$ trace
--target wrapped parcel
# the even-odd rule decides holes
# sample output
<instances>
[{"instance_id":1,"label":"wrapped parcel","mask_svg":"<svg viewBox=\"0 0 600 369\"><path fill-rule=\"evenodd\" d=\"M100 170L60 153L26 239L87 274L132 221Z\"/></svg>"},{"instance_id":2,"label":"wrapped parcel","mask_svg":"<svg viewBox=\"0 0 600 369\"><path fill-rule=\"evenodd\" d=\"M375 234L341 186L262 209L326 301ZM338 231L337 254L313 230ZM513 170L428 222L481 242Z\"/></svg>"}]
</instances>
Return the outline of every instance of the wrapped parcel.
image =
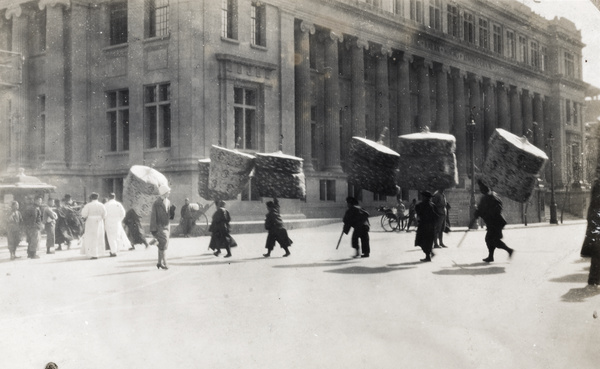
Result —
<instances>
[{"instance_id":1,"label":"wrapped parcel","mask_svg":"<svg viewBox=\"0 0 600 369\"><path fill-rule=\"evenodd\" d=\"M255 183L260 197L271 197L295 199L302 199L306 197L306 191L305 176L303 172L303 159L297 157L284 154L281 152L274 153L260 153L256 154L255 165Z\"/></svg>"},{"instance_id":2,"label":"wrapped parcel","mask_svg":"<svg viewBox=\"0 0 600 369\"><path fill-rule=\"evenodd\" d=\"M235 150L231 150L213 145L210 151L209 184L207 189L230 196L236 196L243 191L249 180L250 174L254 167L255 157Z\"/></svg>"},{"instance_id":3,"label":"wrapped parcel","mask_svg":"<svg viewBox=\"0 0 600 369\"><path fill-rule=\"evenodd\" d=\"M497 128L490 138L486 158L482 171L482 181L496 192L518 202L526 202L532 194L536 181L548 158L544 152L529 142L523 137L519 137L505 130Z\"/></svg>"},{"instance_id":4,"label":"wrapped parcel","mask_svg":"<svg viewBox=\"0 0 600 369\"><path fill-rule=\"evenodd\" d=\"M376 193L389 196L395 196L397 193L396 180L398 163L400 156L398 153L383 145L373 141L359 137L353 137L350 145L347 169L347 179L348 183L362 189Z\"/></svg>"},{"instance_id":5,"label":"wrapped parcel","mask_svg":"<svg viewBox=\"0 0 600 369\"><path fill-rule=\"evenodd\" d=\"M211 200L213 201L218 199L223 200L230 200L235 199L238 195L230 195L209 189L209 176L211 159L202 159L198 161L199 176L198 179L198 192L201 197L207 200Z\"/></svg>"},{"instance_id":6,"label":"wrapped parcel","mask_svg":"<svg viewBox=\"0 0 600 369\"><path fill-rule=\"evenodd\" d=\"M446 189L456 186L458 182L458 175L456 157L455 153L456 147L456 140L454 136L449 134L428 132L417 133L404 135L398 137L398 152L401 157L399 165L398 184L400 187L420 190L433 189Z\"/></svg>"},{"instance_id":7,"label":"wrapped parcel","mask_svg":"<svg viewBox=\"0 0 600 369\"><path fill-rule=\"evenodd\" d=\"M124 181L123 198L125 207L133 209L138 215L143 217L150 214L154 202L163 189L168 188L168 180L162 173L150 167L139 165L133 165L130 169L128 174Z\"/></svg>"}]
</instances>

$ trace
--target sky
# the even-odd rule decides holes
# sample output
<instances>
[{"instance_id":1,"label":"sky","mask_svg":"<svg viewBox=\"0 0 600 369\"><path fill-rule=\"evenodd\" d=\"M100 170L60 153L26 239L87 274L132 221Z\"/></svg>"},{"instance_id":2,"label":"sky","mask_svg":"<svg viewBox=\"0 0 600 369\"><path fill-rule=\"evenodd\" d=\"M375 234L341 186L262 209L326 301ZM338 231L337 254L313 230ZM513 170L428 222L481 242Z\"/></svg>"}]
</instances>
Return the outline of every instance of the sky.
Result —
<instances>
[{"instance_id":1,"label":"sky","mask_svg":"<svg viewBox=\"0 0 600 369\"><path fill-rule=\"evenodd\" d=\"M521 0L523 4L528 5L535 13L552 20L555 16L567 18L576 24L577 29L581 30L582 38L582 42L587 45L582 49L583 57L583 66L582 73L584 81L596 87L600 88L600 11L597 7L593 5L592 0Z\"/></svg>"}]
</instances>

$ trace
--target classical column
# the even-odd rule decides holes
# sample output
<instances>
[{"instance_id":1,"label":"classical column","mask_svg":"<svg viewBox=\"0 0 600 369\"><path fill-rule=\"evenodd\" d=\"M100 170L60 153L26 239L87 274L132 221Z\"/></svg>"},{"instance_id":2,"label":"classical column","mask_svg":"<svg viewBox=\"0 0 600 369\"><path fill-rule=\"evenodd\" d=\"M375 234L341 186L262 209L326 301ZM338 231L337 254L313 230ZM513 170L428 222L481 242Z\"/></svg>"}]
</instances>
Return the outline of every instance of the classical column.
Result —
<instances>
[{"instance_id":1,"label":"classical column","mask_svg":"<svg viewBox=\"0 0 600 369\"><path fill-rule=\"evenodd\" d=\"M142 118L144 115L144 105L138 102L144 101L144 79L145 60L144 53L144 42L136 42L136 38L144 36L145 19L144 13L140 11L131 11L134 6L141 10L143 5L139 0L134 2L129 2L128 21L128 41L127 52L128 56L127 69L127 81L129 85L129 101L139 103L130 103L129 110L129 116ZM148 134L144 129L142 120L135 122L130 122L129 163L131 166L144 160L144 140L136 139ZM171 124L171 147L168 153L172 158L176 155L178 143L177 124L176 119L172 119ZM177 96L172 92L176 90L177 78L173 78L171 82L171 96ZM178 104L172 101L171 110ZM171 35L171 42L175 42L176 37ZM233 94L233 90L229 93Z\"/></svg>"},{"instance_id":2,"label":"classical column","mask_svg":"<svg viewBox=\"0 0 600 369\"><path fill-rule=\"evenodd\" d=\"M10 149L10 156L9 169L16 171L20 167L28 163L28 159L27 154L33 152L36 156L39 151L34 147L37 140L33 139L33 132L29 132L30 127L28 109L27 109L29 78L27 63L29 55L28 48L27 16L20 5L12 5L5 11L5 19L12 19L12 52L21 53L23 59L22 78L22 83L11 92L12 97L10 111L10 118L11 130L9 139L11 144Z\"/></svg>"},{"instance_id":3,"label":"classical column","mask_svg":"<svg viewBox=\"0 0 600 369\"><path fill-rule=\"evenodd\" d=\"M523 90L523 92L521 96L522 104L523 128L523 135L528 136L528 139L533 139L533 115L532 100L532 96L531 92L527 90ZM531 136L529 137L529 133Z\"/></svg>"},{"instance_id":4,"label":"classical column","mask_svg":"<svg viewBox=\"0 0 600 369\"><path fill-rule=\"evenodd\" d=\"M438 132L449 133L449 125L448 92L447 78L450 68L442 64L437 64L436 71L437 87L436 91L437 111L437 120L435 130Z\"/></svg>"},{"instance_id":5,"label":"classical column","mask_svg":"<svg viewBox=\"0 0 600 369\"><path fill-rule=\"evenodd\" d=\"M522 111L521 107L520 90L515 86L510 86L510 100L511 132L519 136L523 135Z\"/></svg>"},{"instance_id":6,"label":"classical column","mask_svg":"<svg viewBox=\"0 0 600 369\"><path fill-rule=\"evenodd\" d=\"M544 116L543 101L541 95L535 92L533 102L533 115L534 145L543 150L545 141L544 140Z\"/></svg>"},{"instance_id":7,"label":"classical column","mask_svg":"<svg viewBox=\"0 0 600 369\"><path fill-rule=\"evenodd\" d=\"M432 64L430 61L422 60L417 63L418 73L419 96L418 99L418 119L419 129L423 130L425 126L432 128L430 116L430 85L429 80L431 72Z\"/></svg>"},{"instance_id":8,"label":"classical column","mask_svg":"<svg viewBox=\"0 0 600 369\"><path fill-rule=\"evenodd\" d=\"M325 141L327 144L325 147L325 170L329 171L342 172L340 161L340 113L340 98L338 52L338 43L343 41L343 37L337 33L329 32L325 39L325 87Z\"/></svg>"},{"instance_id":9,"label":"classical column","mask_svg":"<svg viewBox=\"0 0 600 369\"><path fill-rule=\"evenodd\" d=\"M302 21L298 23L295 38L295 56L296 66L295 71L296 85L296 113L295 117L296 123L296 151L297 155L304 159L304 171L313 171L312 158L311 125L311 91L310 68L310 53L309 34L315 34L315 28L313 24Z\"/></svg>"},{"instance_id":10,"label":"classical column","mask_svg":"<svg viewBox=\"0 0 600 369\"><path fill-rule=\"evenodd\" d=\"M467 136L466 128L467 118L465 115L466 110L465 97L465 85L466 73L458 69L452 69L452 73L454 88L454 128L456 140L456 153L458 170L462 186L464 186L467 176L466 162L467 160Z\"/></svg>"},{"instance_id":11,"label":"classical column","mask_svg":"<svg viewBox=\"0 0 600 369\"><path fill-rule=\"evenodd\" d=\"M508 90L506 85L502 82L498 82L496 90L498 109L498 127L503 129L509 131L511 130L510 121L510 110L508 98Z\"/></svg>"},{"instance_id":12,"label":"classical column","mask_svg":"<svg viewBox=\"0 0 600 369\"><path fill-rule=\"evenodd\" d=\"M365 137L366 133L366 127L365 116L366 112L365 105L365 95L366 97L364 74L364 50L368 50L369 46L367 41L359 39L355 39L349 43L352 53L352 89L351 93L352 113L352 135L355 136Z\"/></svg>"},{"instance_id":13,"label":"classical column","mask_svg":"<svg viewBox=\"0 0 600 369\"><path fill-rule=\"evenodd\" d=\"M495 84L489 79L485 78L484 81L484 94L485 98L484 111L483 142L484 150L488 151L487 150L487 146L488 140L493 133L498 124L497 118L496 107L496 99L494 87Z\"/></svg>"},{"instance_id":14,"label":"classical column","mask_svg":"<svg viewBox=\"0 0 600 369\"><path fill-rule=\"evenodd\" d=\"M409 81L410 65L412 62L412 57L404 52L402 55L398 57L398 78L397 83L398 97L398 121L398 135L410 134L412 130L410 96L410 79Z\"/></svg>"},{"instance_id":15,"label":"classical column","mask_svg":"<svg viewBox=\"0 0 600 369\"><path fill-rule=\"evenodd\" d=\"M39 3L40 11L46 9L46 61L44 70L47 85L52 87L46 97L46 105L45 154L44 169L53 171L66 169L65 155L67 146L65 141L67 125L66 119L65 72L65 20L64 9L69 6L69 2L43 1Z\"/></svg>"},{"instance_id":16,"label":"classical column","mask_svg":"<svg viewBox=\"0 0 600 369\"><path fill-rule=\"evenodd\" d=\"M482 110L482 105L480 84L482 80L481 76L471 74L469 78L470 100L469 98L470 111L475 122L475 143L474 147L475 151L475 165L483 162L483 137L482 133L485 122L481 114Z\"/></svg>"},{"instance_id":17,"label":"classical column","mask_svg":"<svg viewBox=\"0 0 600 369\"><path fill-rule=\"evenodd\" d=\"M376 86L377 95L376 96L376 102L377 106L376 110L377 130L375 137L379 137L379 135L382 131L384 127L388 127L390 122L389 99L389 88L388 65L388 58L392 52L390 48L382 45L377 55L377 63ZM384 139L384 143L388 146L390 145L390 136L388 133Z\"/></svg>"}]
</instances>

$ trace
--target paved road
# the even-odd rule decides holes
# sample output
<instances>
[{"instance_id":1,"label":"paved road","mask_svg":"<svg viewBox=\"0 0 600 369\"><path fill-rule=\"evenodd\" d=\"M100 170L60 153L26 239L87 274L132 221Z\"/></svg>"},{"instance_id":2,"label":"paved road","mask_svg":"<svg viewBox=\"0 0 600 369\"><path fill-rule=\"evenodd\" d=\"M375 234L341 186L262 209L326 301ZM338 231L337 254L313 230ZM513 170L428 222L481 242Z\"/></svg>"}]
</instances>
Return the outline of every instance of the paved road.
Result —
<instances>
[{"instance_id":1,"label":"paved road","mask_svg":"<svg viewBox=\"0 0 600 369\"><path fill-rule=\"evenodd\" d=\"M597 368L600 355L600 321L593 316L600 308L600 291L584 289L590 262L578 256L585 228L583 221L556 226L510 228L505 233L505 241L517 250L511 260L499 249L495 263L485 264L484 231L469 232L460 247L455 247L465 232L453 232L445 238L451 247L438 252L432 263L418 263L423 254L413 246L414 233L386 233L375 228L371 233L372 254L370 259L353 259L349 236L345 236L338 251L335 247L342 224L290 231L294 243L291 258L282 258L282 249L276 249L270 259L263 258L265 234L236 234L239 245L231 259L216 258L207 251L208 238L173 239L168 253L169 271L156 270L156 247L122 252L117 258L84 259L76 249L43 256L38 260L21 259L9 262L7 247L0 247L0 312L1 365L6 368L43 368L46 362L55 361L61 369L98 368L522 368Z\"/></svg>"}]
</instances>

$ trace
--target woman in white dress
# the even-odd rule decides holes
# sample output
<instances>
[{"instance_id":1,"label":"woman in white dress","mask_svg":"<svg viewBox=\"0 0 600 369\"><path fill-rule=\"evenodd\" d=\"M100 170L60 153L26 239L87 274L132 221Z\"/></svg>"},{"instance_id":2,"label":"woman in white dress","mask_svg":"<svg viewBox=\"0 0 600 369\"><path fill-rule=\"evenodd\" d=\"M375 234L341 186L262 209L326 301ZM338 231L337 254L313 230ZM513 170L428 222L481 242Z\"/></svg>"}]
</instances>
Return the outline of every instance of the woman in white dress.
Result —
<instances>
[{"instance_id":1,"label":"woman in white dress","mask_svg":"<svg viewBox=\"0 0 600 369\"><path fill-rule=\"evenodd\" d=\"M105 235L104 220L106 216L106 210L103 204L98 201L98 194L93 192L90 196L90 202L85 205L81 211L81 215L85 220L85 229L82 241L82 246L81 253L92 259L96 259L105 254Z\"/></svg>"}]
</instances>

